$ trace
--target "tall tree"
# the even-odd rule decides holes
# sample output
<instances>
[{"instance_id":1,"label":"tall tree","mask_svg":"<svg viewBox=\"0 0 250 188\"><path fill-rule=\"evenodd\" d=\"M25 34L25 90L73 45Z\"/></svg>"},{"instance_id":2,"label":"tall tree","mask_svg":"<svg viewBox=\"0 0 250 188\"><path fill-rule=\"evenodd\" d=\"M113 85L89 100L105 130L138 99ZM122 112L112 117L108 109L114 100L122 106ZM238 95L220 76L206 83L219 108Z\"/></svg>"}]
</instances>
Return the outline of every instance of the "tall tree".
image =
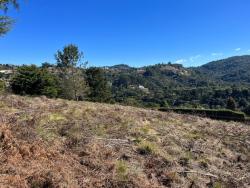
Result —
<instances>
[{"instance_id":1,"label":"tall tree","mask_svg":"<svg viewBox=\"0 0 250 188\"><path fill-rule=\"evenodd\" d=\"M86 73L87 81L88 84L90 89L90 93L89 96L90 100L97 102L109 102L111 99L111 88L108 83L103 71L103 69L92 67L94 68L91 68L87 69Z\"/></svg>"},{"instance_id":2,"label":"tall tree","mask_svg":"<svg viewBox=\"0 0 250 188\"><path fill-rule=\"evenodd\" d=\"M71 44L66 46L65 46L62 51L58 50L57 55L56 53L55 57L57 61L57 67L59 67L61 71L60 76L62 90L62 94L64 98L78 100L83 98L85 94L85 92L87 88L86 83L84 77L84 70L87 64L87 62L83 62L83 54L76 45Z\"/></svg>"},{"instance_id":3,"label":"tall tree","mask_svg":"<svg viewBox=\"0 0 250 188\"><path fill-rule=\"evenodd\" d=\"M0 15L0 36L4 35L5 34L11 29L11 25L13 24L13 20L9 17L5 15ZM11 6L12 5L15 9L19 8L19 5L17 0L0 0L0 11L4 13L6 13L9 8L9 6Z\"/></svg>"}]
</instances>

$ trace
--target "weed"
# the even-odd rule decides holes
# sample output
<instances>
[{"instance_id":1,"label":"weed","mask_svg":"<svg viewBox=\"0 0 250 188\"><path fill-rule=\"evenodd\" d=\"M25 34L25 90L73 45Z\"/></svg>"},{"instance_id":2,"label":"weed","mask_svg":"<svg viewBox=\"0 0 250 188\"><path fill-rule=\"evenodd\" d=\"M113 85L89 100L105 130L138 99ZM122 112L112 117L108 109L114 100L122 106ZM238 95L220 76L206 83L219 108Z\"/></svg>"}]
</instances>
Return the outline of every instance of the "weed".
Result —
<instances>
[{"instance_id":1,"label":"weed","mask_svg":"<svg viewBox=\"0 0 250 188\"><path fill-rule=\"evenodd\" d=\"M158 153L158 149L156 145L154 143L147 141L143 141L139 143L137 150L140 155L145 155L154 154Z\"/></svg>"},{"instance_id":2,"label":"weed","mask_svg":"<svg viewBox=\"0 0 250 188\"><path fill-rule=\"evenodd\" d=\"M123 160L120 160L116 162L115 170L117 179L120 181L127 181L128 179L128 167L127 163Z\"/></svg>"},{"instance_id":3,"label":"weed","mask_svg":"<svg viewBox=\"0 0 250 188\"><path fill-rule=\"evenodd\" d=\"M212 187L215 188L223 188L222 183L220 182L215 182L214 186Z\"/></svg>"}]
</instances>

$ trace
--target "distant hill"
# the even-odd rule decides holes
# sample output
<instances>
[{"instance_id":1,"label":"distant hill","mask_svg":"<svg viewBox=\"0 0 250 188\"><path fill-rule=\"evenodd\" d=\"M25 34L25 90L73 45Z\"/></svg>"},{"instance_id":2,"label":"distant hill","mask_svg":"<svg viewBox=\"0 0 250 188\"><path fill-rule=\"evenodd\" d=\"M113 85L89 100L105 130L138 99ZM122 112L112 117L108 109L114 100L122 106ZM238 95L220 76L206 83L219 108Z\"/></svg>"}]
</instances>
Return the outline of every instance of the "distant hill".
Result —
<instances>
[{"instance_id":1,"label":"distant hill","mask_svg":"<svg viewBox=\"0 0 250 188\"><path fill-rule=\"evenodd\" d=\"M218 81L223 81L231 83L245 83L250 84L250 55L245 55L247 56L238 56L232 57L225 59L211 62L195 69L199 71L206 76L212 77Z\"/></svg>"},{"instance_id":2,"label":"distant hill","mask_svg":"<svg viewBox=\"0 0 250 188\"><path fill-rule=\"evenodd\" d=\"M119 65L105 68L105 73L107 78L112 85L112 89L115 101L131 105L155 106L183 106L192 107L201 106L207 108L226 108L227 100L229 97L233 97L236 101L238 108L242 110L248 105L250 105L250 56L238 56L208 63L200 67L190 68L185 68L180 64L164 63L137 68L130 67L126 65Z\"/></svg>"},{"instance_id":3,"label":"distant hill","mask_svg":"<svg viewBox=\"0 0 250 188\"><path fill-rule=\"evenodd\" d=\"M116 72L120 74L130 74L129 76L133 77L135 76L144 78L149 77L153 78L152 82L156 81L165 82L163 85L174 82L179 85L188 86L194 86L200 83L204 84L204 81L208 81L217 84L223 82L227 82L223 84L239 83L250 84L250 55L243 56L237 56L229 58L211 62L199 67L189 68L185 68L180 64L170 64L172 63L164 64L165 63L142 67L138 68L134 68L124 64L117 65L108 67L109 72ZM156 80L155 77L159 77Z\"/></svg>"},{"instance_id":4,"label":"distant hill","mask_svg":"<svg viewBox=\"0 0 250 188\"><path fill-rule=\"evenodd\" d=\"M127 70L131 69L133 68L125 64L117 64L119 65L110 66L106 67L110 69L114 69Z\"/></svg>"}]
</instances>

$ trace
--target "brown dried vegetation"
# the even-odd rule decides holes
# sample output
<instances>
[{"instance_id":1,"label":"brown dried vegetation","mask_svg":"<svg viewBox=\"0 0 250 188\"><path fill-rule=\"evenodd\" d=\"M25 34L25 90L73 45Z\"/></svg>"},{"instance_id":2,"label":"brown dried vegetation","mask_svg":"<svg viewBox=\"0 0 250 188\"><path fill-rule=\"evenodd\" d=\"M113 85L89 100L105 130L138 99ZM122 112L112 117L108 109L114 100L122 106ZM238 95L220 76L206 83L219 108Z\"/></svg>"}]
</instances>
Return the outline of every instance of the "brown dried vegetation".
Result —
<instances>
[{"instance_id":1,"label":"brown dried vegetation","mask_svg":"<svg viewBox=\"0 0 250 188\"><path fill-rule=\"evenodd\" d=\"M178 187L185 187L189 188L200 187L218 188L223 187L250 187L250 127L241 123L217 121L193 116L168 113L123 106L83 102L77 102L62 100L53 100L43 97L37 98L21 97L12 95L0 96L0 187L89 187Z\"/></svg>"}]
</instances>

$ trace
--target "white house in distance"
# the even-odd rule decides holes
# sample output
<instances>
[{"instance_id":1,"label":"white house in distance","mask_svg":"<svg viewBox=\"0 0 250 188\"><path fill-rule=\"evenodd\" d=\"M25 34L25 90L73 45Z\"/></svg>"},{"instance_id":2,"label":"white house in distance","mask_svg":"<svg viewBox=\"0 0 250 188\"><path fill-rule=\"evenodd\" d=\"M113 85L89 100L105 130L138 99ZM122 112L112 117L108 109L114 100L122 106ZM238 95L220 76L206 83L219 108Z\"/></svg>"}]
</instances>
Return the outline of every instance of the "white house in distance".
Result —
<instances>
[{"instance_id":1,"label":"white house in distance","mask_svg":"<svg viewBox=\"0 0 250 188\"><path fill-rule=\"evenodd\" d=\"M11 74L13 74L13 70L0 70L0 73L8 75Z\"/></svg>"}]
</instances>

